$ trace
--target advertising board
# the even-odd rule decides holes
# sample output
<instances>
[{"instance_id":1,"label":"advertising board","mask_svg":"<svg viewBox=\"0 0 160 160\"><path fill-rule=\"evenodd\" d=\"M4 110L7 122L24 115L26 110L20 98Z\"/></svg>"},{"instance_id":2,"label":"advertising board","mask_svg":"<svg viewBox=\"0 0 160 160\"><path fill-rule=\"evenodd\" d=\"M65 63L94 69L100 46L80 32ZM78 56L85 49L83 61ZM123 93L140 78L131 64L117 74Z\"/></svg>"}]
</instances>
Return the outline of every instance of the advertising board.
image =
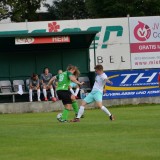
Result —
<instances>
[{"instance_id":1,"label":"advertising board","mask_svg":"<svg viewBox=\"0 0 160 160\"><path fill-rule=\"evenodd\" d=\"M108 77L113 83L113 85L110 85L106 84L105 89L106 89L106 93L104 93L103 98L104 99L124 98L138 98L143 97L160 96L160 89L158 85L158 76L159 70L157 69L154 69L150 70L142 70L124 71L110 71L106 72L106 73Z\"/></svg>"}]
</instances>

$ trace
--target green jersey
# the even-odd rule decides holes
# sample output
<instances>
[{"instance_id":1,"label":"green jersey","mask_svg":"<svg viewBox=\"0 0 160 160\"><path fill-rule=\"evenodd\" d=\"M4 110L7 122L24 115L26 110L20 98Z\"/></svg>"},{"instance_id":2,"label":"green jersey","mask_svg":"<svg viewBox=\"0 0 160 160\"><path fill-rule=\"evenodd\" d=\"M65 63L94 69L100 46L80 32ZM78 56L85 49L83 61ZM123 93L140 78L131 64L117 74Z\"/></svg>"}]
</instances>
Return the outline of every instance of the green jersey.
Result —
<instances>
[{"instance_id":1,"label":"green jersey","mask_svg":"<svg viewBox=\"0 0 160 160\"><path fill-rule=\"evenodd\" d=\"M66 71L62 73L56 76L56 77L58 80L58 86L56 90L68 90L68 88L70 84L71 81L69 77L73 75L71 72Z\"/></svg>"}]
</instances>

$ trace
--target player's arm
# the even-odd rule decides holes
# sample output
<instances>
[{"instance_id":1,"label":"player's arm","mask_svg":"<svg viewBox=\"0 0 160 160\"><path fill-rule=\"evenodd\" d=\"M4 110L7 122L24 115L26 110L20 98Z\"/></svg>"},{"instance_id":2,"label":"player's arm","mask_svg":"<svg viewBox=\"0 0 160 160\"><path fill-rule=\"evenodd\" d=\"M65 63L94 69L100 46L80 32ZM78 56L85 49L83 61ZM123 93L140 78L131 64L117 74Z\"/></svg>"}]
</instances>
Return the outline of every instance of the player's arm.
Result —
<instances>
[{"instance_id":1,"label":"player's arm","mask_svg":"<svg viewBox=\"0 0 160 160\"><path fill-rule=\"evenodd\" d=\"M83 82L79 82L74 75L70 75L69 77L71 81L79 85L83 85L85 83Z\"/></svg>"},{"instance_id":2,"label":"player's arm","mask_svg":"<svg viewBox=\"0 0 160 160\"><path fill-rule=\"evenodd\" d=\"M33 88L31 80L29 82L29 88Z\"/></svg>"},{"instance_id":3,"label":"player's arm","mask_svg":"<svg viewBox=\"0 0 160 160\"><path fill-rule=\"evenodd\" d=\"M107 77L105 80L105 83L108 83L112 85L113 84L112 81L110 81ZM106 93L106 85L104 85L103 89L103 93Z\"/></svg>"},{"instance_id":4,"label":"player's arm","mask_svg":"<svg viewBox=\"0 0 160 160\"><path fill-rule=\"evenodd\" d=\"M43 78L41 73L40 80L40 82L43 86Z\"/></svg>"},{"instance_id":5,"label":"player's arm","mask_svg":"<svg viewBox=\"0 0 160 160\"><path fill-rule=\"evenodd\" d=\"M53 76L48 83L48 86L50 86L56 78L56 76Z\"/></svg>"},{"instance_id":6,"label":"player's arm","mask_svg":"<svg viewBox=\"0 0 160 160\"><path fill-rule=\"evenodd\" d=\"M37 90L40 86L40 82L38 78L38 83L36 87L37 87Z\"/></svg>"},{"instance_id":7,"label":"player's arm","mask_svg":"<svg viewBox=\"0 0 160 160\"><path fill-rule=\"evenodd\" d=\"M105 82L111 84L112 86L113 82L111 81L107 78L106 77Z\"/></svg>"}]
</instances>

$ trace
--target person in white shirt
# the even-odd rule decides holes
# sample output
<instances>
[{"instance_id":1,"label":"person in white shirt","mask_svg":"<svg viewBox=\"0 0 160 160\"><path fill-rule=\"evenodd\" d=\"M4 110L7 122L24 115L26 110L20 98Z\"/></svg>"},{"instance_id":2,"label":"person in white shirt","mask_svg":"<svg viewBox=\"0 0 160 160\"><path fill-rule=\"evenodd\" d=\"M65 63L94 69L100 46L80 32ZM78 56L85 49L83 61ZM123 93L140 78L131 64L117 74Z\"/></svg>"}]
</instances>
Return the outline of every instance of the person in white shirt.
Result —
<instances>
[{"instance_id":1,"label":"person in white shirt","mask_svg":"<svg viewBox=\"0 0 160 160\"><path fill-rule=\"evenodd\" d=\"M84 113L85 105L93 102L96 102L97 106L109 116L109 119L113 121L114 119L114 117L106 107L102 104L103 90L104 87L106 83L110 83L112 85L113 83L109 80L108 80L107 76L103 71L103 66L101 65L96 65L95 68L94 68L97 75L96 76L94 85L91 92L84 98L79 109L77 117L74 119L70 121L73 122L80 122L80 119L81 117Z\"/></svg>"}]
</instances>

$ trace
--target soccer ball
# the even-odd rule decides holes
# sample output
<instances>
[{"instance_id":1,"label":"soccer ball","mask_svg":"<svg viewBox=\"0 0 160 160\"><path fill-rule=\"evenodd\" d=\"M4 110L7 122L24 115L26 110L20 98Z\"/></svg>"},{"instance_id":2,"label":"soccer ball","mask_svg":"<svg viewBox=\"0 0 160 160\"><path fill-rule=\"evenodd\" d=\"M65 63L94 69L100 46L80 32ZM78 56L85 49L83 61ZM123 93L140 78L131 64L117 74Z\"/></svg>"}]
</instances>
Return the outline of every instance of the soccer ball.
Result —
<instances>
[{"instance_id":1,"label":"soccer ball","mask_svg":"<svg viewBox=\"0 0 160 160\"><path fill-rule=\"evenodd\" d=\"M58 113L57 116L57 120L59 121L61 119L62 115L62 113Z\"/></svg>"}]
</instances>

